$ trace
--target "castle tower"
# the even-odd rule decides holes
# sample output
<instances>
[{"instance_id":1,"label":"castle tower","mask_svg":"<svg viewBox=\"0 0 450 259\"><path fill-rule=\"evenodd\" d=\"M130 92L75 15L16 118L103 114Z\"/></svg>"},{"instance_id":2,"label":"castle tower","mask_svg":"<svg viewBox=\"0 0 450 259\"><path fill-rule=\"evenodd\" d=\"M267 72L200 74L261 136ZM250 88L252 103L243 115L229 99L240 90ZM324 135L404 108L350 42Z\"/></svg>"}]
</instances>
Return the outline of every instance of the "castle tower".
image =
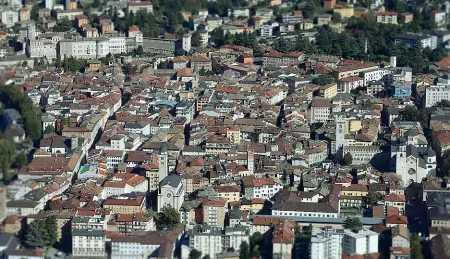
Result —
<instances>
[{"instance_id":1,"label":"castle tower","mask_svg":"<svg viewBox=\"0 0 450 259\"><path fill-rule=\"evenodd\" d=\"M158 168L159 179L160 181L167 177L168 175L168 158L167 149L165 144L163 144L158 155L158 162L159 170Z\"/></svg>"},{"instance_id":2,"label":"castle tower","mask_svg":"<svg viewBox=\"0 0 450 259\"><path fill-rule=\"evenodd\" d=\"M185 52L190 52L191 48L191 41L192 35L188 33L189 34L184 34L182 38L182 46L183 50L187 51Z\"/></svg>"},{"instance_id":3,"label":"castle tower","mask_svg":"<svg viewBox=\"0 0 450 259\"><path fill-rule=\"evenodd\" d=\"M404 136L400 136L397 140L396 144L397 148L395 154L395 172L400 175L405 183L406 184L405 180L407 179L406 165L406 152L407 142L405 137Z\"/></svg>"},{"instance_id":4,"label":"castle tower","mask_svg":"<svg viewBox=\"0 0 450 259\"><path fill-rule=\"evenodd\" d=\"M247 155L248 156L247 159L247 164L248 170L253 176L254 172L254 154L253 150L248 150Z\"/></svg>"},{"instance_id":5,"label":"castle tower","mask_svg":"<svg viewBox=\"0 0 450 259\"><path fill-rule=\"evenodd\" d=\"M34 23L28 23L27 28L27 38L31 40L36 38L36 27Z\"/></svg>"},{"instance_id":6,"label":"castle tower","mask_svg":"<svg viewBox=\"0 0 450 259\"><path fill-rule=\"evenodd\" d=\"M336 150L334 150L335 153L338 158L343 157L344 153L345 133L345 122L346 122L344 114L340 114L335 116L336 132L335 130L336 138Z\"/></svg>"}]
</instances>

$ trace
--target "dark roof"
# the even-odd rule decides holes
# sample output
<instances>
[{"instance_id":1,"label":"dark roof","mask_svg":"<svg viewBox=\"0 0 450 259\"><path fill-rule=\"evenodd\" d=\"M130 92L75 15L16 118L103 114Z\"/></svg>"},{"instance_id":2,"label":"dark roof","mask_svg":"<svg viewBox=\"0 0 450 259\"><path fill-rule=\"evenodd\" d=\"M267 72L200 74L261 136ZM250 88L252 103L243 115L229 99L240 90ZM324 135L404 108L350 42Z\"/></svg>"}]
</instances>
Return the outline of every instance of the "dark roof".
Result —
<instances>
[{"instance_id":1,"label":"dark roof","mask_svg":"<svg viewBox=\"0 0 450 259\"><path fill-rule=\"evenodd\" d=\"M179 175L173 174L170 175L163 179L162 183L161 181L161 186L170 185L172 187L177 187L183 179L183 177Z\"/></svg>"},{"instance_id":2,"label":"dark roof","mask_svg":"<svg viewBox=\"0 0 450 259\"><path fill-rule=\"evenodd\" d=\"M7 202L7 207L14 208L20 207L23 208L33 208L37 206L38 204L38 202L29 200L12 200Z\"/></svg>"},{"instance_id":3,"label":"dark roof","mask_svg":"<svg viewBox=\"0 0 450 259\"><path fill-rule=\"evenodd\" d=\"M15 136L20 137L25 135L25 132L23 128L19 125L15 124L10 124L6 130L5 129L5 134L10 136L17 137Z\"/></svg>"},{"instance_id":4,"label":"dark roof","mask_svg":"<svg viewBox=\"0 0 450 259\"><path fill-rule=\"evenodd\" d=\"M14 235L10 233L0 233L0 247L7 247Z\"/></svg>"}]
</instances>

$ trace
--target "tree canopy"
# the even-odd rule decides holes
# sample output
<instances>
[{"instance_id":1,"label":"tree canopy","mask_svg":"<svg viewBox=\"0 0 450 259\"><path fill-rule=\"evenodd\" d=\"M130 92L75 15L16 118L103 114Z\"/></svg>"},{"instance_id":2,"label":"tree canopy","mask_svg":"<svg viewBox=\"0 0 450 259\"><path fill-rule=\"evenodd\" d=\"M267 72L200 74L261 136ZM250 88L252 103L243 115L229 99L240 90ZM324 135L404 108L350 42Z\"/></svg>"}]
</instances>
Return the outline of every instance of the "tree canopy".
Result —
<instances>
[{"instance_id":1,"label":"tree canopy","mask_svg":"<svg viewBox=\"0 0 450 259\"><path fill-rule=\"evenodd\" d=\"M180 222L180 215L178 211L174 208L170 206L165 206L162 210L158 215L158 226L161 228L172 228L172 227Z\"/></svg>"},{"instance_id":2,"label":"tree canopy","mask_svg":"<svg viewBox=\"0 0 450 259\"><path fill-rule=\"evenodd\" d=\"M362 227L362 224L359 218L355 217L349 217L345 219L344 224L344 228L347 229L357 229Z\"/></svg>"},{"instance_id":3,"label":"tree canopy","mask_svg":"<svg viewBox=\"0 0 450 259\"><path fill-rule=\"evenodd\" d=\"M239 259L247 259L251 257L250 248L249 244L245 241L244 241L240 244L239 255Z\"/></svg>"},{"instance_id":4,"label":"tree canopy","mask_svg":"<svg viewBox=\"0 0 450 259\"><path fill-rule=\"evenodd\" d=\"M323 74L325 75L319 75L316 79L315 77L312 81L313 84L321 85L322 86L334 83L334 77L331 76L331 75Z\"/></svg>"},{"instance_id":5,"label":"tree canopy","mask_svg":"<svg viewBox=\"0 0 450 259\"><path fill-rule=\"evenodd\" d=\"M342 164L347 166L352 164L353 160L353 159L352 155L348 152L346 153L345 154L343 158Z\"/></svg>"},{"instance_id":6,"label":"tree canopy","mask_svg":"<svg viewBox=\"0 0 450 259\"><path fill-rule=\"evenodd\" d=\"M192 249L189 254L189 259L200 259L202 254L201 252L195 249Z\"/></svg>"},{"instance_id":7,"label":"tree canopy","mask_svg":"<svg viewBox=\"0 0 450 259\"><path fill-rule=\"evenodd\" d=\"M19 89L15 87L10 85L6 86L4 85L0 85L0 101L4 104L5 108L12 108L18 110L22 117L24 122L25 129L26 135L30 138L35 141L41 138L42 134L42 130L41 113L40 109L36 108L34 104L30 98L26 94L22 93Z\"/></svg>"}]
</instances>

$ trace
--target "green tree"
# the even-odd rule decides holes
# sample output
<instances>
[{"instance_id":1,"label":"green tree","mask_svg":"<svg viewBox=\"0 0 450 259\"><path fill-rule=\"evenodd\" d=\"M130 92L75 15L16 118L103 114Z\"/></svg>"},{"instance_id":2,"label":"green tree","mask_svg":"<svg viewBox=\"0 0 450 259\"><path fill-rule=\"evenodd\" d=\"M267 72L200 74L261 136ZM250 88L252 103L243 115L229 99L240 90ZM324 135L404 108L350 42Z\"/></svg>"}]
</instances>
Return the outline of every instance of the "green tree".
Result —
<instances>
[{"instance_id":1,"label":"green tree","mask_svg":"<svg viewBox=\"0 0 450 259\"><path fill-rule=\"evenodd\" d=\"M405 110L405 111L403 115L403 120L408 121L417 121L421 123L422 127L427 128L428 128L428 115L426 110L424 109L420 109L420 110L415 107L411 106L408 106Z\"/></svg>"},{"instance_id":2,"label":"green tree","mask_svg":"<svg viewBox=\"0 0 450 259\"><path fill-rule=\"evenodd\" d=\"M362 224L359 218L355 217L349 217L345 219L344 224L344 228L347 229L357 229L362 227Z\"/></svg>"},{"instance_id":3,"label":"green tree","mask_svg":"<svg viewBox=\"0 0 450 259\"><path fill-rule=\"evenodd\" d=\"M410 238L410 242L411 254L412 258L417 259L423 259L424 257L422 251L420 242L420 238L417 233L413 233Z\"/></svg>"},{"instance_id":4,"label":"green tree","mask_svg":"<svg viewBox=\"0 0 450 259\"><path fill-rule=\"evenodd\" d=\"M299 185L297 188L297 189L299 192L303 192L304 190L304 185L303 174L301 174L301 177Z\"/></svg>"},{"instance_id":5,"label":"green tree","mask_svg":"<svg viewBox=\"0 0 450 259\"><path fill-rule=\"evenodd\" d=\"M92 4L92 7L97 8L101 6L101 1L99 0L94 0Z\"/></svg>"},{"instance_id":6,"label":"green tree","mask_svg":"<svg viewBox=\"0 0 450 259\"><path fill-rule=\"evenodd\" d=\"M191 40L191 44L193 47L197 47L201 46L201 36L199 31L198 30L196 31L192 34Z\"/></svg>"},{"instance_id":7,"label":"green tree","mask_svg":"<svg viewBox=\"0 0 450 259\"><path fill-rule=\"evenodd\" d=\"M54 126L53 125L49 125L49 127L48 125L44 131L44 134L52 134L56 132L54 131L56 131Z\"/></svg>"},{"instance_id":8,"label":"green tree","mask_svg":"<svg viewBox=\"0 0 450 259\"><path fill-rule=\"evenodd\" d=\"M440 165L441 170L440 171L441 175L439 176L443 177L447 177L450 176L450 150L447 150L443 153Z\"/></svg>"},{"instance_id":9,"label":"green tree","mask_svg":"<svg viewBox=\"0 0 450 259\"><path fill-rule=\"evenodd\" d=\"M66 55L64 55L64 62L63 60L64 68L64 72L67 72L69 68L68 65L70 64L68 64Z\"/></svg>"},{"instance_id":10,"label":"green tree","mask_svg":"<svg viewBox=\"0 0 450 259\"><path fill-rule=\"evenodd\" d=\"M53 246L57 241L57 232L58 234L56 218L55 216L51 216L46 218L43 220L44 230L42 231L46 232L44 243L48 246Z\"/></svg>"},{"instance_id":11,"label":"green tree","mask_svg":"<svg viewBox=\"0 0 450 259\"><path fill-rule=\"evenodd\" d=\"M319 75L316 79L315 77L312 81L313 84L321 85L322 86L334 83L334 77L331 76L331 75L323 74L325 75Z\"/></svg>"},{"instance_id":12,"label":"green tree","mask_svg":"<svg viewBox=\"0 0 450 259\"><path fill-rule=\"evenodd\" d=\"M352 164L353 160L352 156L348 151L344 156L343 161L343 165L346 165L347 166Z\"/></svg>"},{"instance_id":13,"label":"green tree","mask_svg":"<svg viewBox=\"0 0 450 259\"><path fill-rule=\"evenodd\" d=\"M40 109L37 109L31 99L25 94L21 92L18 88L4 85L0 85L0 102L3 103L6 108L12 108L18 110L22 116L24 122L26 135L35 141L39 139L42 135L42 130L41 113Z\"/></svg>"},{"instance_id":14,"label":"green tree","mask_svg":"<svg viewBox=\"0 0 450 259\"><path fill-rule=\"evenodd\" d=\"M61 57L58 53L57 57L57 61L56 65L59 69L60 68L62 63Z\"/></svg>"},{"instance_id":15,"label":"green tree","mask_svg":"<svg viewBox=\"0 0 450 259\"><path fill-rule=\"evenodd\" d=\"M200 259L202 254L201 252L195 249L192 249L189 254L189 259Z\"/></svg>"},{"instance_id":16,"label":"green tree","mask_svg":"<svg viewBox=\"0 0 450 259\"><path fill-rule=\"evenodd\" d=\"M239 259L249 259L251 256L250 252L250 248L247 242L245 241L243 241L240 245L239 255Z\"/></svg>"},{"instance_id":17,"label":"green tree","mask_svg":"<svg viewBox=\"0 0 450 259\"><path fill-rule=\"evenodd\" d=\"M65 32L73 28L72 21L71 22L68 18L64 18L60 20L58 20L57 24L53 27L53 31L56 32Z\"/></svg>"},{"instance_id":18,"label":"green tree","mask_svg":"<svg viewBox=\"0 0 450 259\"><path fill-rule=\"evenodd\" d=\"M136 54L140 56L144 54L144 51L142 45L139 45L136 49Z\"/></svg>"},{"instance_id":19,"label":"green tree","mask_svg":"<svg viewBox=\"0 0 450 259\"><path fill-rule=\"evenodd\" d=\"M179 223L180 219L180 215L178 211L174 208L169 205L170 206L165 206L162 211L158 214L158 224L160 228L171 228L175 225Z\"/></svg>"},{"instance_id":20,"label":"green tree","mask_svg":"<svg viewBox=\"0 0 450 259\"><path fill-rule=\"evenodd\" d=\"M285 53L290 52L292 49L291 42L281 37L275 40L272 46L274 50Z\"/></svg>"},{"instance_id":21,"label":"green tree","mask_svg":"<svg viewBox=\"0 0 450 259\"><path fill-rule=\"evenodd\" d=\"M337 12L333 13L332 19L334 23L340 23L342 21L342 17L340 13L335 13Z\"/></svg>"},{"instance_id":22,"label":"green tree","mask_svg":"<svg viewBox=\"0 0 450 259\"><path fill-rule=\"evenodd\" d=\"M210 256L208 255L206 255L201 258L203 259L210 259Z\"/></svg>"},{"instance_id":23,"label":"green tree","mask_svg":"<svg viewBox=\"0 0 450 259\"><path fill-rule=\"evenodd\" d=\"M0 138L0 168L1 170L4 174L9 171L14 161L15 147L14 143L11 138L8 138L4 136Z\"/></svg>"},{"instance_id":24,"label":"green tree","mask_svg":"<svg viewBox=\"0 0 450 259\"><path fill-rule=\"evenodd\" d=\"M384 199L384 197L381 193L374 191L369 191L366 197L368 206L369 205L372 205Z\"/></svg>"},{"instance_id":25,"label":"green tree","mask_svg":"<svg viewBox=\"0 0 450 259\"><path fill-rule=\"evenodd\" d=\"M28 227L25 234L24 243L26 247L31 249L42 248L44 247L44 243L41 229L40 228L40 221L38 220L34 220Z\"/></svg>"},{"instance_id":26,"label":"green tree","mask_svg":"<svg viewBox=\"0 0 450 259\"><path fill-rule=\"evenodd\" d=\"M309 1L308 1L304 8L302 9L302 13L304 18L309 19L313 18L313 17L315 13L316 9L313 3Z\"/></svg>"},{"instance_id":27,"label":"green tree","mask_svg":"<svg viewBox=\"0 0 450 259\"><path fill-rule=\"evenodd\" d=\"M14 163L15 167L19 169L28 164L28 159L27 155L23 152L20 153L16 156L15 161Z\"/></svg>"},{"instance_id":28,"label":"green tree","mask_svg":"<svg viewBox=\"0 0 450 259\"><path fill-rule=\"evenodd\" d=\"M258 258L262 257L261 256L260 248L262 245L262 244L264 237L260 232L255 232L250 238L250 246L249 248L252 253L252 256Z\"/></svg>"},{"instance_id":29,"label":"green tree","mask_svg":"<svg viewBox=\"0 0 450 259\"><path fill-rule=\"evenodd\" d=\"M448 100L444 99L434 105L437 107L444 108L446 108L450 107L450 101Z\"/></svg>"}]
</instances>

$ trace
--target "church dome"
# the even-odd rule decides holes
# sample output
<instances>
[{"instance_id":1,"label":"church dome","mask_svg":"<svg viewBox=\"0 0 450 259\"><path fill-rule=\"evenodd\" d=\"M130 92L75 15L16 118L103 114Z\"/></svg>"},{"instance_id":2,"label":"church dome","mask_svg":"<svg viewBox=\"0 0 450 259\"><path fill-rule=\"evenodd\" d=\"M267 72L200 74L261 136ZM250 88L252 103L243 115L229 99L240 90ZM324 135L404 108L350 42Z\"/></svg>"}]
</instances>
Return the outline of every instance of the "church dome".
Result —
<instances>
[{"instance_id":1,"label":"church dome","mask_svg":"<svg viewBox=\"0 0 450 259\"><path fill-rule=\"evenodd\" d=\"M426 154L428 158L429 157L436 157L436 154L434 150L430 147L429 147Z\"/></svg>"},{"instance_id":2,"label":"church dome","mask_svg":"<svg viewBox=\"0 0 450 259\"><path fill-rule=\"evenodd\" d=\"M398 143L401 145L406 145L406 141L407 142L405 137L404 136L400 136L398 139Z\"/></svg>"}]
</instances>

